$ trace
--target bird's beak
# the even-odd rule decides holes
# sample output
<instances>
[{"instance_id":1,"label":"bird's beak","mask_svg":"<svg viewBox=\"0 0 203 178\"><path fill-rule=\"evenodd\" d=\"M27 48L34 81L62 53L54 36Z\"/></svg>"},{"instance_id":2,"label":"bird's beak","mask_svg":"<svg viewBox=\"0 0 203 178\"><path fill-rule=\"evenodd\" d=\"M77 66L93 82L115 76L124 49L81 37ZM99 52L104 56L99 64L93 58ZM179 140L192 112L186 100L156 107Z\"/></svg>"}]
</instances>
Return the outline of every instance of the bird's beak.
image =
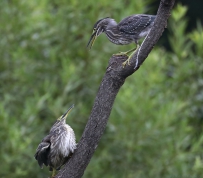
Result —
<instances>
[{"instance_id":1,"label":"bird's beak","mask_svg":"<svg viewBox=\"0 0 203 178\"><path fill-rule=\"evenodd\" d=\"M74 108L74 104L61 116L61 120L64 119L66 119L71 110Z\"/></svg>"},{"instance_id":2,"label":"bird's beak","mask_svg":"<svg viewBox=\"0 0 203 178\"><path fill-rule=\"evenodd\" d=\"M93 31L93 32L87 45L87 49L89 47L90 50L93 45L95 40L96 40L97 36L97 31Z\"/></svg>"}]
</instances>

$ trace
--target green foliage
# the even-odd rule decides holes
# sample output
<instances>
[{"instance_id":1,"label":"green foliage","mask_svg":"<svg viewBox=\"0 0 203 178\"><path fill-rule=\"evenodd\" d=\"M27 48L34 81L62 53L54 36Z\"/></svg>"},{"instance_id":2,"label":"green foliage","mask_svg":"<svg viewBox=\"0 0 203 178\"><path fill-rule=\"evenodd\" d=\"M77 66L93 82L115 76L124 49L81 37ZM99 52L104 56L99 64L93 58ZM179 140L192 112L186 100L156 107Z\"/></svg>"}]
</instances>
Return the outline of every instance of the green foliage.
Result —
<instances>
[{"instance_id":1,"label":"green foliage","mask_svg":"<svg viewBox=\"0 0 203 178\"><path fill-rule=\"evenodd\" d=\"M96 20L103 17L110 16L118 21L127 16L136 13L146 13L146 2L139 0L135 2L127 1L111 1L103 0L96 3L92 0L88 0L83 3L77 0L66 1L62 0L52 1L45 0L27 1L23 0L17 1L1 0L0 5L1 9L0 14L1 25L0 30L1 37L0 44L0 123L0 160L1 164L0 177L5 178L37 178L48 177L49 173L47 168L40 169L34 157L35 150L39 142L49 131L51 125L73 102L76 107L68 118L68 122L76 132L78 142L89 115L101 80L111 55L116 52L130 49L134 46L117 46L111 43L102 35L95 43L91 51L86 50L86 45L91 34L92 27ZM83 177L134 178L199 178L203 176L203 161L202 156L203 134L203 109L202 105L203 95L203 66L202 62L203 56L203 28L199 21L197 25L197 29L190 33L186 33L187 21L185 15L187 8L181 5L177 5L173 12L168 24L171 52L166 51L163 47L157 46L151 53L146 61L136 73L128 78L117 96L106 130L94 155Z\"/></svg>"}]
</instances>

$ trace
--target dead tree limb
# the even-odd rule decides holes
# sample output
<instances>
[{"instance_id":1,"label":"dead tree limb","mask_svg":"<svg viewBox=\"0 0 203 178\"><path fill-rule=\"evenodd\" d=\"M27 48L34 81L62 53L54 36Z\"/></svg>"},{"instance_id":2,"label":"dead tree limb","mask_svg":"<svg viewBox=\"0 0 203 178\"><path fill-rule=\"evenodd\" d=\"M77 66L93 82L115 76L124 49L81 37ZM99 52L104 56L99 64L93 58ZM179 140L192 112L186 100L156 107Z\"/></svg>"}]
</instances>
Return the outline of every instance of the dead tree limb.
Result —
<instances>
[{"instance_id":1,"label":"dead tree limb","mask_svg":"<svg viewBox=\"0 0 203 178\"><path fill-rule=\"evenodd\" d=\"M139 53L139 59L138 66L135 70L134 68L136 61L137 53L132 57L130 66L122 67L122 62L126 60L126 56L112 56L110 60L105 74L103 78L100 86L88 121L81 138L79 142L76 150L72 157L68 162L58 174L55 178L81 178L83 175L86 168L89 163L92 156L106 127L107 123L114 101L119 90L124 83L126 78L134 73L144 61L161 36L164 30L167 25L167 20L170 16L170 12L176 0L161 0L156 19L154 25L151 30L145 41L142 45L142 47Z\"/></svg>"}]
</instances>

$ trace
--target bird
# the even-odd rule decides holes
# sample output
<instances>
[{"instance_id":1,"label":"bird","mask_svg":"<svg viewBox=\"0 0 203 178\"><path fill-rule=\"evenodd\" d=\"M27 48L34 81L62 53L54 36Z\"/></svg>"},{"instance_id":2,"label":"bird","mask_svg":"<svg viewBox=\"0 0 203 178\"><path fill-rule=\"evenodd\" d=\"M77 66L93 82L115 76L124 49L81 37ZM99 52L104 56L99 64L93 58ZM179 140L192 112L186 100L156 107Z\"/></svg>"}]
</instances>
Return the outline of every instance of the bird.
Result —
<instances>
[{"instance_id":1,"label":"bird","mask_svg":"<svg viewBox=\"0 0 203 178\"><path fill-rule=\"evenodd\" d=\"M93 31L88 43L87 46L90 50L91 49L97 37L103 33L105 33L108 39L113 43L117 45L126 45L135 42L137 47L126 52L121 52L114 55L127 55L128 53L132 53L128 57L126 61L122 63L122 64L124 68L126 64L130 65L130 60L133 55L138 50L139 46L138 40L142 38L147 36L151 29L154 23L156 16L156 15L139 14L135 14L125 18L118 23L112 18L108 17L103 18L99 20L95 23L93 27Z\"/></svg>"},{"instance_id":2,"label":"bird","mask_svg":"<svg viewBox=\"0 0 203 178\"><path fill-rule=\"evenodd\" d=\"M59 117L51 128L48 135L43 138L41 142L38 146L36 150L36 152L34 156L36 160L37 160L40 167L43 168L43 165L48 166L49 166L49 170L52 171L52 178L54 178L56 171L56 170L60 170L61 166L63 166L68 160L71 157L75 150L77 145L76 143L75 134L72 128L67 124L66 123L66 119L68 115L74 106L73 104L61 117Z\"/></svg>"}]
</instances>

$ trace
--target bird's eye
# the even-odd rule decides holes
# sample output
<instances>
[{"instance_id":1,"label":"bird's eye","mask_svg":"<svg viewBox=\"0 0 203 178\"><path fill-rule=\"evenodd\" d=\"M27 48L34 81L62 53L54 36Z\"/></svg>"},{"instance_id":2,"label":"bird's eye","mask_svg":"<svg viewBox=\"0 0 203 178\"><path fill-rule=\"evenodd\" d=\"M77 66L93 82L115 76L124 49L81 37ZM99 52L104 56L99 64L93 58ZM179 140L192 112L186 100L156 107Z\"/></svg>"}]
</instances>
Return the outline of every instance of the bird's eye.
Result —
<instances>
[{"instance_id":1,"label":"bird's eye","mask_svg":"<svg viewBox=\"0 0 203 178\"><path fill-rule=\"evenodd\" d=\"M93 31L96 31L96 28L94 28Z\"/></svg>"}]
</instances>

